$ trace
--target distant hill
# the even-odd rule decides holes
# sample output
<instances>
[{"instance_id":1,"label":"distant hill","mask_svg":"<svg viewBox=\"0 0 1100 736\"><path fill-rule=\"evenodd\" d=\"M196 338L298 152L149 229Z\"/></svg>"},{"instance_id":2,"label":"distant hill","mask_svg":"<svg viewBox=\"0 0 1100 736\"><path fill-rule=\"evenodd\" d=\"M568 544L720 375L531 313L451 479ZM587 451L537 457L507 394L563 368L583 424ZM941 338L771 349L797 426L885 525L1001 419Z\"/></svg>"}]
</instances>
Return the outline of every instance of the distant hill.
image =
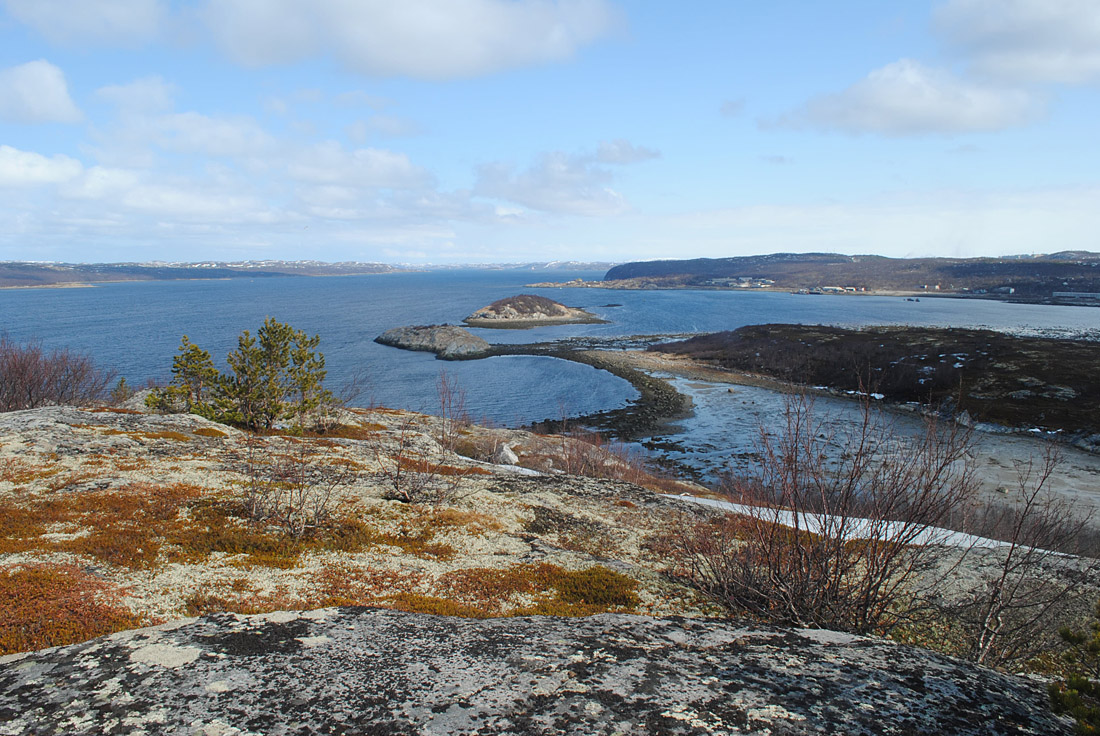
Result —
<instances>
[{"instance_id":1,"label":"distant hill","mask_svg":"<svg viewBox=\"0 0 1100 736\"><path fill-rule=\"evenodd\" d=\"M349 262L329 263L314 261L254 261L232 262L166 263L115 263L81 264L8 261L0 263L0 287L24 287L98 283L126 281L255 278L290 276L316 276L384 273L401 270L385 264Z\"/></svg>"},{"instance_id":2,"label":"distant hill","mask_svg":"<svg viewBox=\"0 0 1100 736\"><path fill-rule=\"evenodd\" d=\"M987 294L1028 299L1051 298L1054 292L1100 292L1100 253L1068 251L1048 255L965 259L937 258L900 259L869 255L852 256L832 253L780 254L712 259L668 260L628 263L613 267L605 274L605 281L635 281L635 286L670 287L734 287L746 285L794 290L835 286L869 290L928 291Z\"/></svg>"}]
</instances>

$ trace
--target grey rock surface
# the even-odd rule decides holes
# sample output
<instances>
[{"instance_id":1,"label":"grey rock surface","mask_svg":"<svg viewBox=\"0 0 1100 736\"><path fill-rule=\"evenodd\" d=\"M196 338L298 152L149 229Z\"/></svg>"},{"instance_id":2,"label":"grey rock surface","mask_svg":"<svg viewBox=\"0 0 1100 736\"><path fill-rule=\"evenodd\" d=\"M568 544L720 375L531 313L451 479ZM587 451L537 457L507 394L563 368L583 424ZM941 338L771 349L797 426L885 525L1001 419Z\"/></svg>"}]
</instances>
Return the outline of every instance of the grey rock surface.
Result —
<instances>
[{"instance_id":1,"label":"grey rock surface","mask_svg":"<svg viewBox=\"0 0 1100 736\"><path fill-rule=\"evenodd\" d=\"M432 352L444 359L474 358L487 354L491 345L483 339L474 335L464 328L451 325L427 325L402 327L390 329L374 340L381 344L411 350Z\"/></svg>"},{"instance_id":2,"label":"grey rock surface","mask_svg":"<svg viewBox=\"0 0 1100 736\"><path fill-rule=\"evenodd\" d=\"M80 644L0 659L0 734L416 734L1069 734L1069 723L1048 713L1043 686L914 648L834 632L746 626L709 620L663 619L607 614L584 619L528 618L469 620L364 608L342 608L250 616L223 614L119 634Z\"/></svg>"}]
</instances>

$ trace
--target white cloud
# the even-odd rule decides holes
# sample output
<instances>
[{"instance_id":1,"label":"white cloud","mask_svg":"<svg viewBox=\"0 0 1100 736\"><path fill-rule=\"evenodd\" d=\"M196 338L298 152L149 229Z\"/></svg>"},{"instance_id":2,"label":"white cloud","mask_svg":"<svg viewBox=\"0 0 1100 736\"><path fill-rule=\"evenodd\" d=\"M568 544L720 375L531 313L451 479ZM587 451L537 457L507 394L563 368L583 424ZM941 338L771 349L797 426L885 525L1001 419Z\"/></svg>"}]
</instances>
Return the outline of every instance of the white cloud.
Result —
<instances>
[{"instance_id":1,"label":"white cloud","mask_svg":"<svg viewBox=\"0 0 1100 736\"><path fill-rule=\"evenodd\" d=\"M66 80L62 70L45 60L38 60L0 70L0 118L21 123L60 122L76 122L82 118L82 114L70 97Z\"/></svg>"},{"instance_id":2,"label":"white cloud","mask_svg":"<svg viewBox=\"0 0 1100 736\"><path fill-rule=\"evenodd\" d=\"M934 15L935 25L949 45L971 60L974 70L993 77L1018 82L1051 82L1076 84L1100 81L1100 3L1095 0L950 0L936 9Z\"/></svg>"},{"instance_id":3,"label":"white cloud","mask_svg":"<svg viewBox=\"0 0 1100 736\"><path fill-rule=\"evenodd\" d=\"M600 141L595 158L600 162L610 164L629 164L659 158L660 152L632 144L625 140L619 139L612 141Z\"/></svg>"},{"instance_id":4,"label":"white cloud","mask_svg":"<svg viewBox=\"0 0 1100 736\"><path fill-rule=\"evenodd\" d=\"M302 149L286 167L291 178L305 183L357 187L402 189L423 187L432 185L432 176L428 171L411 163L406 155L382 149L368 148L346 150L337 142L329 141Z\"/></svg>"},{"instance_id":5,"label":"white cloud","mask_svg":"<svg viewBox=\"0 0 1100 736\"><path fill-rule=\"evenodd\" d=\"M76 199L101 200L117 197L134 188L140 184L140 175L133 170L98 166L94 166L84 170L83 175L63 183L59 191L63 196Z\"/></svg>"},{"instance_id":6,"label":"white cloud","mask_svg":"<svg viewBox=\"0 0 1100 736\"><path fill-rule=\"evenodd\" d=\"M779 252L837 252L851 254L872 253L894 257L948 256L966 257L1073 250L1095 250L1095 233L1100 230L1100 188L1033 190L902 192L870 201L823 204L766 205L692 213L670 218L645 218L632 241L637 257L663 257L680 243L691 243L694 256L728 256L737 254Z\"/></svg>"},{"instance_id":7,"label":"white cloud","mask_svg":"<svg viewBox=\"0 0 1100 736\"><path fill-rule=\"evenodd\" d=\"M526 171L516 172L513 167L497 163L480 166L474 191L476 195L510 201L535 210L554 213L595 216L617 214L628 209L624 198L610 187L611 175L607 170L591 165L589 157L570 156L560 152L553 152L543 155L537 163Z\"/></svg>"},{"instance_id":8,"label":"white cloud","mask_svg":"<svg viewBox=\"0 0 1100 736\"><path fill-rule=\"evenodd\" d=\"M172 109L175 86L166 82L160 76L151 76L138 79L126 84L104 86L96 91L97 96L114 104L123 112L130 113L163 112Z\"/></svg>"},{"instance_id":9,"label":"white cloud","mask_svg":"<svg viewBox=\"0 0 1100 736\"><path fill-rule=\"evenodd\" d=\"M23 151L7 145L0 145L0 186L20 187L25 186L62 183L75 179L81 175L84 166L77 160L60 154L49 157L33 152Z\"/></svg>"},{"instance_id":10,"label":"white cloud","mask_svg":"<svg viewBox=\"0 0 1100 736\"><path fill-rule=\"evenodd\" d=\"M2 0L9 15L21 22L32 27L52 43L65 45L100 44L132 44L152 41L157 35L166 14L166 3L161 0Z\"/></svg>"},{"instance_id":11,"label":"white cloud","mask_svg":"<svg viewBox=\"0 0 1100 736\"><path fill-rule=\"evenodd\" d=\"M568 59L580 48L609 33L618 24L618 14L607 0L351 0L209 0L200 14L223 52L242 64L257 66L291 62L329 52L348 68L367 75L446 79L468 77L518 67Z\"/></svg>"},{"instance_id":12,"label":"white cloud","mask_svg":"<svg viewBox=\"0 0 1100 736\"><path fill-rule=\"evenodd\" d=\"M228 117L213 117L194 112L168 114L157 118L154 124L159 132L159 144L166 148L182 152L201 153L213 156L244 156L260 154L275 147L275 139L265 131L252 119L246 116Z\"/></svg>"},{"instance_id":13,"label":"white cloud","mask_svg":"<svg viewBox=\"0 0 1100 736\"><path fill-rule=\"evenodd\" d=\"M998 130L1026 123L1035 116L1041 106L1033 96L1023 91L979 85L958 78L946 71L927 67L913 60L903 59L876 70L844 91L813 99L789 116L768 125L791 127L810 126L853 133L870 132L893 136L957 133Z\"/></svg>"},{"instance_id":14,"label":"white cloud","mask_svg":"<svg viewBox=\"0 0 1100 736\"><path fill-rule=\"evenodd\" d=\"M367 129L377 134L388 137L399 137L417 135L422 132L419 125L414 121L396 116L388 115L374 115L366 121Z\"/></svg>"},{"instance_id":15,"label":"white cloud","mask_svg":"<svg viewBox=\"0 0 1100 736\"><path fill-rule=\"evenodd\" d=\"M255 222L270 219L269 214L256 197L250 195L232 194L225 192L214 192L194 187L185 187L161 184L136 187L126 192L120 200L122 205L131 209L148 212L162 218L198 219L204 221L214 220L222 222Z\"/></svg>"}]
</instances>

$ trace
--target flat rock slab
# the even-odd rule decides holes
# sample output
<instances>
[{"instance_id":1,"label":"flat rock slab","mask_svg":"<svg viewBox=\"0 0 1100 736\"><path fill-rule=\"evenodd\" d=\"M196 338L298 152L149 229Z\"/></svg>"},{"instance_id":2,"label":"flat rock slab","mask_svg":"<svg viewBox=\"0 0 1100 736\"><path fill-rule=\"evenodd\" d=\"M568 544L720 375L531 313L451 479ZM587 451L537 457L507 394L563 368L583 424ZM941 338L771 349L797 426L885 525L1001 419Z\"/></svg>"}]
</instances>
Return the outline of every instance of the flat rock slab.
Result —
<instances>
[{"instance_id":1,"label":"flat rock slab","mask_svg":"<svg viewBox=\"0 0 1100 736\"><path fill-rule=\"evenodd\" d=\"M420 325L395 328L388 330L374 340L378 343L408 350L433 352L441 359L455 359L483 357L490 351L491 345L483 339L474 335L464 328L452 325Z\"/></svg>"},{"instance_id":2,"label":"flat rock slab","mask_svg":"<svg viewBox=\"0 0 1100 736\"><path fill-rule=\"evenodd\" d=\"M166 626L122 633L80 644L0 659L0 734L265 734L1051 734L1070 733L1068 722L1050 715L1042 685L890 642L822 631L751 628L709 620L663 619L611 614L582 619L530 618L470 620L361 608L336 608L252 616L219 614Z\"/></svg>"}]
</instances>

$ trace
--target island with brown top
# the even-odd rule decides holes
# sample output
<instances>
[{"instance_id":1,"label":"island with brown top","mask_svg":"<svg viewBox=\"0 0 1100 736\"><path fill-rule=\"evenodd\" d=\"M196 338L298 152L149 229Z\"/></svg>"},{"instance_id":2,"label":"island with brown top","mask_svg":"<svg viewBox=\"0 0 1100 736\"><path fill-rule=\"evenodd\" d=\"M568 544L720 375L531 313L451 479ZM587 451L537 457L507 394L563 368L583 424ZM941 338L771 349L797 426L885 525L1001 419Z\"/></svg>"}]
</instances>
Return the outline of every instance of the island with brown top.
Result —
<instances>
[{"instance_id":1,"label":"island with brown top","mask_svg":"<svg viewBox=\"0 0 1100 736\"><path fill-rule=\"evenodd\" d=\"M537 326L557 324L586 324L607 322L580 308L568 307L546 297L528 294L522 294L498 300L476 311L464 320L465 324L474 327L513 329L525 329Z\"/></svg>"}]
</instances>

